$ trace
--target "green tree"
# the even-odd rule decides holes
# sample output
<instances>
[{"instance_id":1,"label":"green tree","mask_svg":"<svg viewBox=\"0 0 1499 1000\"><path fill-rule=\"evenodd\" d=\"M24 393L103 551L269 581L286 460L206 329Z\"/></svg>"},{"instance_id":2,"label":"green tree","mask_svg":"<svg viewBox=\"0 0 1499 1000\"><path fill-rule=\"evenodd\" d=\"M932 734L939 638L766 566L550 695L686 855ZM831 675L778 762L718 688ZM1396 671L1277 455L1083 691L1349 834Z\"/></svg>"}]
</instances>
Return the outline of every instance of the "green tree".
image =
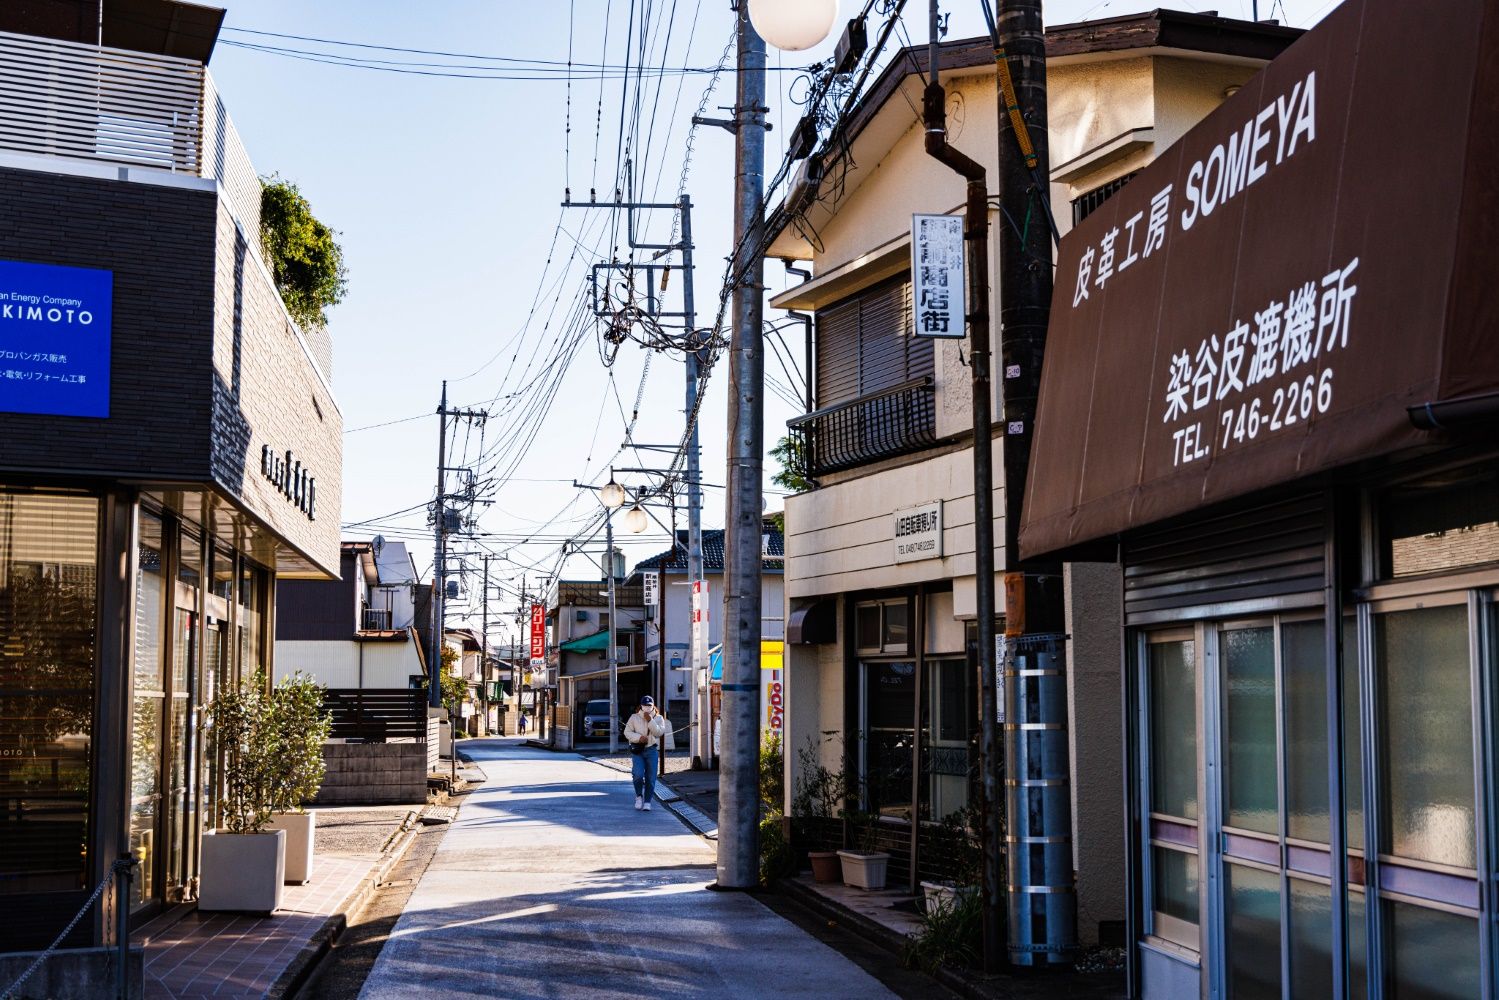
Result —
<instances>
[{"instance_id":1,"label":"green tree","mask_svg":"<svg viewBox=\"0 0 1499 1000\"><path fill-rule=\"evenodd\" d=\"M261 244L279 293L293 319L302 326L326 326L326 309L342 301L347 288L347 276L342 250L335 238L336 232L315 217L308 202L295 184L274 176L262 180L260 231Z\"/></svg>"},{"instance_id":2,"label":"green tree","mask_svg":"<svg viewBox=\"0 0 1499 1000\"><path fill-rule=\"evenodd\" d=\"M789 434L780 438L775 446L771 449L770 454L780 465L780 470L771 477L772 483L794 493L808 492L816 487L807 476L803 443Z\"/></svg>"}]
</instances>

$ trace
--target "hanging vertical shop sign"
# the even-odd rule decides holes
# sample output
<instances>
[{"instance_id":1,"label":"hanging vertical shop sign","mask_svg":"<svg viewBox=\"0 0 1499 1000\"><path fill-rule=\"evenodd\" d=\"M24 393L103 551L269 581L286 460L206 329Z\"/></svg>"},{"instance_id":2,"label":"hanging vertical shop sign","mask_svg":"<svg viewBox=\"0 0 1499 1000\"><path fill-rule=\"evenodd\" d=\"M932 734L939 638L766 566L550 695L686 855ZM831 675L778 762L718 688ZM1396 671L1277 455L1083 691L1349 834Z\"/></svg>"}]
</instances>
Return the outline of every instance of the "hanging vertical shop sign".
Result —
<instances>
[{"instance_id":1,"label":"hanging vertical shop sign","mask_svg":"<svg viewBox=\"0 0 1499 1000\"><path fill-rule=\"evenodd\" d=\"M532 604L530 610L530 658L533 665L545 660L545 610L543 604Z\"/></svg>"},{"instance_id":2,"label":"hanging vertical shop sign","mask_svg":"<svg viewBox=\"0 0 1499 1000\"><path fill-rule=\"evenodd\" d=\"M642 573L644 604L648 607L657 607L660 603L660 573L656 571L646 571Z\"/></svg>"},{"instance_id":3,"label":"hanging vertical shop sign","mask_svg":"<svg viewBox=\"0 0 1499 1000\"><path fill-rule=\"evenodd\" d=\"M783 728L785 704L784 642L776 640L761 640L761 730L763 734L780 734Z\"/></svg>"},{"instance_id":4,"label":"hanging vertical shop sign","mask_svg":"<svg viewBox=\"0 0 1499 1000\"><path fill-rule=\"evenodd\" d=\"M964 315L965 304L963 220L962 216L915 214L912 220L912 258L911 262L914 330L915 336L960 339L965 335Z\"/></svg>"},{"instance_id":5,"label":"hanging vertical shop sign","mask_svg":"<svg viewBox=\"0 0 1499 1000\"><path fill-rule=\"evenodd\" d=\"M109 416L113 277L112 271L0 260L0 412L26 413L101 418Z\"/></svg>"},{"instance_id":6,"label":"hanging vertical shop sign","mask_svg":"<svg viewBox=\"0 0 1499 1000\"><path fill-rule=\"evenodd\" d=\"M692 636L693 662L698 672L696 682L700 691L706 689L707 679L709 624L709 587L707 581L695 581L692 586Z\"/></svg>"}]
</instances>

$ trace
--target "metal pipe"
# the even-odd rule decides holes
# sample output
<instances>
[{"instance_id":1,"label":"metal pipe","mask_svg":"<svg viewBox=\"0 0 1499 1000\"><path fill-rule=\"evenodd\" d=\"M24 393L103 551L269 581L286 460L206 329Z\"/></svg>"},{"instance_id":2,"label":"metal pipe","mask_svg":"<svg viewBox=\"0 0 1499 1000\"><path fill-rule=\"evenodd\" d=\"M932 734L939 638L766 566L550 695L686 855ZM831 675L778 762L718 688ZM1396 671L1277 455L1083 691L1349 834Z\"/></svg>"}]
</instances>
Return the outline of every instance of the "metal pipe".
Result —
<instances>
[{"instance_id":1,"label":"metal pipe","mask_svg":"<svg viewBox=\"0 0 1499 1000\"><path fill-rule=\"evenodd\" d=\"M793 310L786 310L787 315L801 322L804 327L804 359L806 367L804 392L806 411L811 414L816 408L813 316L809 314ZM804 283L812 278L811 271L794 266L792 260L786 259L781 262L787 273L797 275Z\"/></svg>"},{"instance_id":2,"label":"metal pipe","mask_svg":"<svg viewBox=\"0 0 1499 1000\"><path fill-rule=\"evenodd\" d=\"M763 402L764 366L762 321L764 216L763 189L765 114L765 44L748 19L748 3L739 3L737 13L736 177L728 425L728 479L725 547L721 764L717 884L720 889L750 889L758 886L758 713L761 610L761 512L763 461Z\"/></svg>"},{"instance_id":3,"label":"metal pipe","mask_svg":"<svg viewBox=\"0 0 1499 1000\"><path fill-rule=\"evenodd\" d=\"M1499 393L1492 392L1440 401L1432 401L1407 408L1409 419L1414 426L1423 430L1440 430L1471 423L1499 418Z\"/></svg>"},{"instance_id":4,"label":"metal pipe","mask_svg":"<svg viewBox=\"0 0 1499 1000\"><path fill-rule=\"evenodd\" d=\"M988 215L986 170L981 164L948 145L945 121L945 92L939 81L937 36L939 0L930 0L930 79L922 100L926 153L968 180L963 233L967 244L968 315L973 430L975 589L978 646L974 652L980 683L980 755L981 783L980 836L983 859L983 949L985 970L998 969L1003 946L1004 887L1000 878L1003 857L996 813L999 801L1002 763L997 754L997 713L995 620L991 382L990 371L991 344L988 275Z\"/></svg>"},{"instance_id":5,"label":"metal pipe","mask_svg":"<svg viewBox=\"0 0 1499 1000\"><path fill-rule=\"evenodd\" d=\"M609 646L607 660L609 675L610 722L609 748L611 755L618 752L619 723L618 688L618 664L616 640L617 624L616 620L615 559L612 528L612 508L606 508L606 554L607 596L609 612L608 637Z\"/></svg>"},{"instance_id":6,"label":"metal pipe","mask_svg":"<svg viewBox=\"0 0 1499 1000\"><path fill-rule=\"evenodd\" d=\"M431 656L428 705L433 710L441 707L441 670L443 639L443 583L445 560L445 540L444 507L446 448L447 385L444 379L439 410L439 441L435 519L433 587L428 609L431 616Z\"/></svg>"}]
</instances>

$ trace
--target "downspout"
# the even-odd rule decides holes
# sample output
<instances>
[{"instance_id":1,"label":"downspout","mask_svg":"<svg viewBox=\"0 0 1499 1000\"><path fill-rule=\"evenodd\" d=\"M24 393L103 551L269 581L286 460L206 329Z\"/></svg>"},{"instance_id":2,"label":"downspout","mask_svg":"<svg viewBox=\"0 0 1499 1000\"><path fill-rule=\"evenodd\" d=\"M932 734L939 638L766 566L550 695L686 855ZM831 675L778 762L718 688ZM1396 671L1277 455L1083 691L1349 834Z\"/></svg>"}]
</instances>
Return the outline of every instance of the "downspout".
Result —
<instances>
[{"instance_id":1,"label":"downspout","mask_svg":"<svg viewBox=\"0 0 1499 1000\"><path fill-rule=\"evenodd\" d=\"M973 433L975 593L977 638L974 660L980 678L980 761L982 794L979 831L983 860L983 956L985 971L996 971L1002 963L1005 898L998 817L1001 762L998 756L995 621L991 376L991 345L988 273L988 193L985 167L948 144L945 120L945 91L939 81L939 1L930 0L929 80L922 99L926 153L967 179L963 235L968 248L966 263Z\"/></svg>"},{"instance_id":2,"label":"downspout","mask_svg":"<svg viewBox=\"0 0 1499 1000\"><path fill-rule=\"evenodd\" d=\"M806 412L810 413L816 410L814 345L813 338L813 318L810 314L793 310L786 310L787 315L801 322L804 327L804 355L806 367L805 402ZM800 277L804 284L812 278L812 273L808 269L796 267L789 258L782 261L786 272Z\"/></svg>"}]
</instances>

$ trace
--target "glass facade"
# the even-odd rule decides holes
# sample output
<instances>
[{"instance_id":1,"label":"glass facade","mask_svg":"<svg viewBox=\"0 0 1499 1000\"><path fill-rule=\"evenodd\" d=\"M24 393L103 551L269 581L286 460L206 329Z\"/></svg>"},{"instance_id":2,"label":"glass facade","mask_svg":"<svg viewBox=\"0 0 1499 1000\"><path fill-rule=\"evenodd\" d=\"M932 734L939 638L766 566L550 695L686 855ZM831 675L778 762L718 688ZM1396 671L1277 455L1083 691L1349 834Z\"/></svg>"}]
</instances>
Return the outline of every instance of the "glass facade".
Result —
<instances>
[{"instance_id":1,"label":"glass facade","mask_svg":"<svg viewBox=\"0 0 1499 1000\"><path fill-rule=\"evenodd\" d=\"M1139 718L1137 800L1143 835L1138 858L1143 941L1179 946L1152 956L1192 954L1205 995L1321 1000L1342 980L1348 997L1443 999L1499 997L1499 922L1489 888L1499 880L1499 756L1489 720L1499 717L1499 547L1490 546L1490 528L1499 521L1499 478L1454 474L1440 484L1365 493L1363 516L1347 528L1350 567L1341 628L1342 746L1330 742L1328 644L1320 598L1266 598L1237 618L1210 607L1183 615L1191 624L1135 626L1130 647ZM1345 859L1333 860L1330 768L1342 764ZM1335 863L1346 871L1346 895L1331 891ZM1337 925L1342 924L1343 951L1333 947Z\"/></svg>"}]
</instances>

